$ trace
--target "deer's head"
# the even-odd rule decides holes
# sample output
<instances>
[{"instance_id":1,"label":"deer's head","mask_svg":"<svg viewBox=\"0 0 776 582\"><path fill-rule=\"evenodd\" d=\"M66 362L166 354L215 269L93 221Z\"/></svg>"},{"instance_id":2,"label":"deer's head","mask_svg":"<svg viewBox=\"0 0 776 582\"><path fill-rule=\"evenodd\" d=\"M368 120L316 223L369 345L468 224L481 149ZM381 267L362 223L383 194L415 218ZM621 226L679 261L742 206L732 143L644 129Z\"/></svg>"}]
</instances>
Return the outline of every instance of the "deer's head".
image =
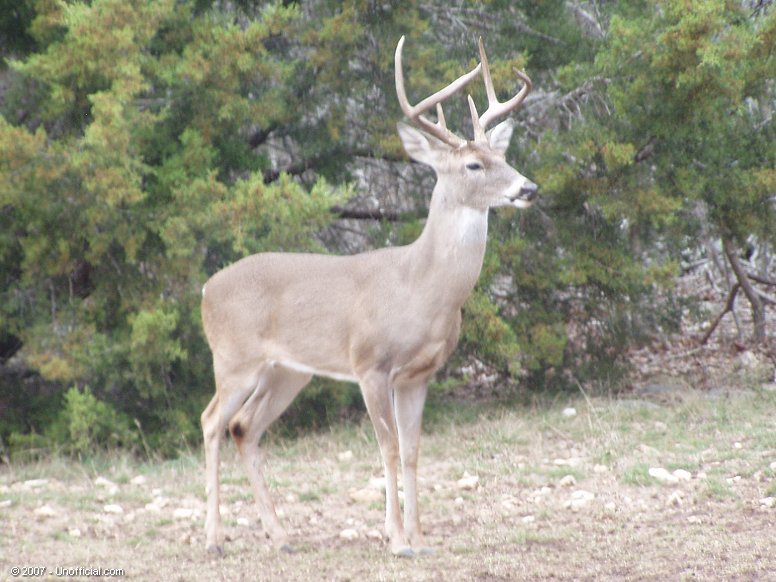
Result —
<instances>
[{"instance_id":1,"label":"deer's head","mask_svg":"<svg viewBox=\"0 0 776 582\"><path fill-rule=\"evenodd\" d=\"M417 161L431 166L435 171L439 182L459 205L481 209L502 206L525 208L531 206L537 197L538 187L506 162L505 155L512 135L513 125L511 120L503 121L488 131L487 127L494 119L515 109L522 103L532 86L530 79L523 72L516 72L524 84L519 93L504 103L499 102L495 94L482 39L479 43L481 62L473 69L443 89L413 106L409 104L404 87L402 64L402 51L404 40L402 36L397 46L395 57L395 71L397 95L403 112L422 131L400 122L398 131L408 155ZM447 128L441 103L471 82L481 72L483 77L489 102L488 110L480 117L470 95L468 98L474 131L474 139L470 141L457 136ZM431 122L422 114L436 105L437 123Z\"/></svg>"}]
</instances>

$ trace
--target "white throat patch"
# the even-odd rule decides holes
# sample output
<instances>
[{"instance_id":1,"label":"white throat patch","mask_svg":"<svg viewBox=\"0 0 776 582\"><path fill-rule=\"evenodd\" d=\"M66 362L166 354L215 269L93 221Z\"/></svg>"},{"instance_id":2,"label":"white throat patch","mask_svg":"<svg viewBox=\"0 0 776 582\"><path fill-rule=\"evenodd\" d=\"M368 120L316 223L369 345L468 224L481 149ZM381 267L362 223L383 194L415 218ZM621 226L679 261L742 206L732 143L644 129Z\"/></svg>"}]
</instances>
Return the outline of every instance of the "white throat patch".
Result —
<instances>
[{"instance_id":1,"label":"white throat patch","mask_svg":"<svg viewBox=\"0 0 776 582\"><path fill-rule=\"evenodd\" d=\"M486 240L487 235L488 213L487 209L475 209L467 207L463 207L458 212L457 228L458 239L462 245L477 243L481 243Z\"/></svg>"}]
</instances>

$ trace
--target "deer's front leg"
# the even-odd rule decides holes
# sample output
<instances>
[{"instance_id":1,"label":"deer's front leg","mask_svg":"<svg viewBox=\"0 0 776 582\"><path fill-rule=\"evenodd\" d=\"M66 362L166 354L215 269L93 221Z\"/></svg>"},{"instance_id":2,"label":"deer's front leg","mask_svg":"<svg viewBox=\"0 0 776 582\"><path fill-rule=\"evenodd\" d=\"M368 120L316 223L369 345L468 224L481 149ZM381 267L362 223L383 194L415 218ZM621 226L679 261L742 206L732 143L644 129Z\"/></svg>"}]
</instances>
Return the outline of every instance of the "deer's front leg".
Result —
<instances>
[{"instance_id":1,"label":"deer's front leg","mask_svg":"<svg viewBox=\"0 0 776 582\"><path fill-rule=\"evenodd\" d=\"M424 540L420 524L418 508L417 470L423 408L427 392L426 381L415 383L398 386L395 393L395 403L405 496L404 507L404 522L405 532L412 548L415 553L430 553L430 549L425 546Z\"/></svg>"},{"instance_id":2,"label":"deer's front leg","mask_svg":"<svg viewBox=\"0 0 776 582\"><path fill-rule=\"evenodd\" d=\"M386 519L385 523L386 533L389 539L391 552L398 556L412 556L413 552L408 542L402 523L398 492L397 474L399 458L399 444L394 409L392 389L386 375L378 373L370 373L363 378L360 383L368 413L373 424L383 460L386 482Z\"/></svg>"}]
</instances>

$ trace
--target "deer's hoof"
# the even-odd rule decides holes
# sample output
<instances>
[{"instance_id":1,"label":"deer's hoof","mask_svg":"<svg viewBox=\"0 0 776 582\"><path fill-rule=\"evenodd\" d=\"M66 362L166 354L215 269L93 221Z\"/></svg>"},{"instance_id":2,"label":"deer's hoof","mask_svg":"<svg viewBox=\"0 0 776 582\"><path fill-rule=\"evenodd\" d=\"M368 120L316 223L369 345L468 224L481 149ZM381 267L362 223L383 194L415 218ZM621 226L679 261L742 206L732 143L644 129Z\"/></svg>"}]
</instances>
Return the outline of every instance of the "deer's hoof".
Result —
<instances>
[{"instance_id":1,"label":"deer's hoof","mask_svg":"<svg viewBox=\"0 0 776 582\"><path fill-rule=\"evenodd\" d=\"M217 545L207 545L207 553L211 555L222 559L225 555L224 545Z\"/></svg>"},{"instance_id":2,"label":"deer's hoof","mask_svg":"<svg viewBox=\"0 0 776 582\"><path fill-rule=\"evenodd\" d=\"M278 547L279 552L286 554L294 554L298 551L297 550L294 546L288 543L285 543Z\"/></svg>"},{"instance_id":3,"label":"deer's hoof","mask_svg":"<svg viewBox=\"0 0 776 582\"><path fill-rule=\"evenodd\" d=\"M399 548L392 551L393 555L397 557L404 558L410 558L414 557L415 553L411 547L407 546L404 546Z\"/></svg>"}]
</instances>

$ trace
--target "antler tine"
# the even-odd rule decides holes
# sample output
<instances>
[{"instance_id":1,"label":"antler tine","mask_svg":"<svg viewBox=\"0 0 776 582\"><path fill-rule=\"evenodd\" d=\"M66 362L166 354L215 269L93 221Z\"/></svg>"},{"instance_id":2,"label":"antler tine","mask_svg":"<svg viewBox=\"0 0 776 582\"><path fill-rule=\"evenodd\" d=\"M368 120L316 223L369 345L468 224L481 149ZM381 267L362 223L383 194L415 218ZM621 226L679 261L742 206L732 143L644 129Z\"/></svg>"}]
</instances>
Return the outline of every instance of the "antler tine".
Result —
<instances>
[{"instance_id":1,"label":"antler tine","mask_svg":"<svg viewBox=\"0 0 776 582\"><path fill-rule=\"evenodd\" d=\"M482 67L482 72L489 104L487 109L478 120L473 118L473 122L476 127L478 123L483 132L494 119L515 109L521 104L532 88L532 83L529 77L522 71L515 70L516 75L523 81L524 85L516 96L501 104L497 99L491 76L482 38L480 36L479 43L479 48ZM475 134L478 132L475 128Z\"/></svg>"},{"instance_id":2,"label":"antler tine","mask_svg":"<svg viewBox=\"0 0 776 582\"><path fill-rule=\"evenodd\" d=\"M395 82L398 100L404 114L414 123L430 134L453 147L457 147L467 142L447 129L441 106L442 102L458 92L469 83L480 73L481 65L477 65L473 70L463 75L441 90L426 98L414 106L410 105L405 90L402 65L402 51L405 38L403 35L397 46L395 56ZM437 105L437 123L433 123L424 117L423 113Z\"/></svg>"}]
</instances>

